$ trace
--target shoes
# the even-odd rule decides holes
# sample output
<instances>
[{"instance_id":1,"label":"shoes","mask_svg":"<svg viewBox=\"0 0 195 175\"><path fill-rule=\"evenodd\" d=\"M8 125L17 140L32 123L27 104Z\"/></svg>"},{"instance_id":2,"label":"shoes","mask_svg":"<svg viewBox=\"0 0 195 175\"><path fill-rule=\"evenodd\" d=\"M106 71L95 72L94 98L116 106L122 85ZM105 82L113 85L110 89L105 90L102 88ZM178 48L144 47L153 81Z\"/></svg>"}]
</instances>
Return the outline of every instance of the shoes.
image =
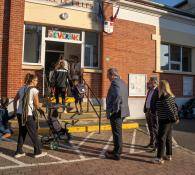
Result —
<instances>
[{"instance_id":1,"label":"shoes","mask_svg":"<svg viewBox=\"0 0 195 175\"><path fill-rule=\"evenodd\" d=\"M34 154L34 158L38 158L43 157L47 155L47 152L42 152L42 153L35 155Z\"/></svg>"},{"instance_id":2,"label":"shoes","mask_svg":"<svg viewBox=\"0 0 195 175\"><path fill-rule=\"evenodd\" d=\"M7 133L3 135L2 138L10 138L11 136L11 134L9 133Z\"/></svg>"},{"instance_id":3,"label":"shoes","mask_svg":"<svg viewBox=\"0 0 195 175\"><path fill-rule=\"evenodd\" d=\"M165 156L163 159L169 161L173 160L172 159L172 156L170 155Z\"/></svg>"},{"instance_id":4,"label":"shoes","mask_svg":"<svg viewBox=\"0 0 195 175\"><path fill-rule=\"evenodd\" d=\"M155 158L153 161L154 164L164 164L164 160L161 158Z\"/></svg>"},{"instance_id":5,"label":"shoes","mask_svg":"<svg viewBox=\"0 0 195 175\"><path fill-rule=\"evenodd\" d=\"M154 148L153 144L149 143L149 144L144 147L148 148Z\"/></svg>"},{"instance_id":6,"label":"shoes","mask_svg":"<svg viewBox=\"0 0 195 175\"><path fill-rule=\"evenodd\" d=\"M24 153L18 153L16 152L14 156L16 158L18 158L26 156L26 154Z\"/></svg>"},{"instance_id":7,"label":"shoes","mask_svg":"<svg viewBox=\"0 0 195 175\"><path fill-rule=\"evenodd\" d=\"M157 151L157 148L154 148L150 150L147 152L154 153Z\"/></svg>"},{"instance_id":8,"label":"shoes","mask_svg":"<svg viewBox=\"0 0 195 175\"><path fill-rule=\"evenodd\" d=\"M112 153L108 153L110 152L108 150L105 154L105 156L107 159L118 160L116 161L120 160L120 156L116 155Z\"/></svg>"}]
</instances>

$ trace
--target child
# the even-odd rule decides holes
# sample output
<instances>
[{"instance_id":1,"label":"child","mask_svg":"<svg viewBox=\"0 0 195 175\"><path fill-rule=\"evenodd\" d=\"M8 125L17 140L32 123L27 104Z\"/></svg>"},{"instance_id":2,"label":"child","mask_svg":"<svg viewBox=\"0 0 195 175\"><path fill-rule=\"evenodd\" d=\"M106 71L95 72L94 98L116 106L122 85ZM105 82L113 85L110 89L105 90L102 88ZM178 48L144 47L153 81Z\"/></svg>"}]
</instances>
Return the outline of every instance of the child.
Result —
<instances>
[{"instance_id":1,"label":"child","mask_svg":"<svg viewBox=\"0 0 195 175\"><path fill-rule=\"evenodd\" d=\"M8 123L8 119L9 120L13 118L13 116L9 116L8 113L7 107L9 103L9 99L5 97L2 97L0 101L0 138L9 138L11 137L11 133L12 133Z\"/></svg>"},{"instance_id":2,"label":"child","mask_svg":"<svg viewBox=\"0 0 195 175\"><path fill-rule=\"evenodd\" d=\"M79 77L74 76L73 82L72 93L72 94L75 99L75 103L76 111L79 115L83 113L82 106L82 102L84 97L85 91L85 86L83 84L79 83ZM77 104L78 106L78 102L80 106L80 113L78 109L78 108Z\"/></svg>"},{"instance_id":3,"label":"child","mask_svg":"<svg viewBox=\"0 0 195 175\"><path fill-rule=\"evenodd\" d=\"M67 136L67 139L70 140L71 138L71 134L69 133L67 128L66 127L64 128L63 129L59 121L58 120L58 112L57 108L53 108L55 109L51 109L50 112L49 116L48 120L49 118L49 123L52 125L54 130L56 134L58 134L62 135L62 134Z\"/></svg>"}]
</instances>

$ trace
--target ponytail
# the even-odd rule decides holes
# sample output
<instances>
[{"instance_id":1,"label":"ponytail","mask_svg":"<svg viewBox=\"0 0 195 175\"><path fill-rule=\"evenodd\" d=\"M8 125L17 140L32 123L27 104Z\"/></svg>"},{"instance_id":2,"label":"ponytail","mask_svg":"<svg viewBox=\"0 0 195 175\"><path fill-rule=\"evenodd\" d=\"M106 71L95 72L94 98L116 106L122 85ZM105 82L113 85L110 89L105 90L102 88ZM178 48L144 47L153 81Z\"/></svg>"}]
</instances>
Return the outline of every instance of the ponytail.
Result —
<instances>
[{"instance_id":1,"label":"ponytail","mask_svg":"<svg viewBox=\"0 0 195 175\"><path fill-rule=\"evenodd\" d=\"M29 85L32 81L33 80L36 78L37 78L37 76L33 74L29 73L27 73L25 77L25 79L24 83L27 85Z\"/></svg>"}]
</instances>

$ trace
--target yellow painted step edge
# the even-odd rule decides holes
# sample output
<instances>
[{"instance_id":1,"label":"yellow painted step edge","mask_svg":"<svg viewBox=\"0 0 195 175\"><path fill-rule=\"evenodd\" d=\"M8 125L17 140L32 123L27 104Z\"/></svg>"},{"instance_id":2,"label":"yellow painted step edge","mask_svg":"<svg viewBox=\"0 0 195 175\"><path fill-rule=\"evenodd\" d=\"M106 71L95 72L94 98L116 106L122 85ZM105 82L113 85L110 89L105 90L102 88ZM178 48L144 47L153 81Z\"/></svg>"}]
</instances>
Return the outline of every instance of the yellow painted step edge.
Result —
<instances>
[{"instance_id":1,"label":"yellow painted step edge","mask_svg":"<svg viewBox=\"0 0 195 175\"><path fill-rule=\"evenodd\" d=\"M80 132L90 132L99 131L99 127L98 125L94 125L92 126L76 126L68 127L69 131L69 132L73 133ZM122 129L134 129L139 128L139 124L135 122L136 123L130 123L124 124L122 125ZM39 128L38 131L39 134L45 134L49 133L49 128ZM109 131L111 130L111 126L109 125L102 125L101 127L101 131ZM14 129L15 133L18 133L18 129L14 128L16 129Z\"/></svg>"}]
</instances>

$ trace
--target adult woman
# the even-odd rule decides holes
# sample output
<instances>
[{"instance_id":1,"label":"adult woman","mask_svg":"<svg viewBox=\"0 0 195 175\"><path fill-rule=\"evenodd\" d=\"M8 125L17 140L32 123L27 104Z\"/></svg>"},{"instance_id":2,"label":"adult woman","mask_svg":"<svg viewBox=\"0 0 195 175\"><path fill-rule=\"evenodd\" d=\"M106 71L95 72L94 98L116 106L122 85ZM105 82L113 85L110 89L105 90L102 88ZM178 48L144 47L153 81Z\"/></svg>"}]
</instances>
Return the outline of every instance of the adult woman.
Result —
<instances>
[{"instance_id":1,"label":"adult woman","mask_svg":"<svg viewBox=\"0 0 195 175\"><path fill-rule=\"evenodd\" d=\"M160 81L158 89L159 89L159 98L156 103L156 108L158 119L159 124L158 135L158 139L157 158L154 159L154 163L160 164L164 163L163 157L166 160L172 160L172 132L173 118L179 119L178 118L178 116L177 109L174 96L170 88L170 87L169 83L165 80L161 80L163 81ZM164 156L165 146L166 148L166 157L164 157Z\"/></svg>"},{"instance_id":2,"label":"adult woman","mask_svg":"<svg viewBox=\"0 0 195 175\"><path fill-rule=\"evenodd\" d=\"M39 91L35 88L38 82L38 79L36 75L31 74L27 74L25 78L25 85L20 88L14 99L14 112L17 113L18 122L19 126L19 134L18 138L17 149L15 155L16 159L17 158L21 157L26 155L25 154L22 149L26 136L27 132L29 135L34 147L34 157L37 158L47 155L47 153L46 152L42 152L40 146L38 139L37 129L35 119L35 115L34 117L33 112L34 108L39 109L39 104L38 93ZM17 102L19 99L19 105L17 110Z\"/></svg>"}]
</instances>

